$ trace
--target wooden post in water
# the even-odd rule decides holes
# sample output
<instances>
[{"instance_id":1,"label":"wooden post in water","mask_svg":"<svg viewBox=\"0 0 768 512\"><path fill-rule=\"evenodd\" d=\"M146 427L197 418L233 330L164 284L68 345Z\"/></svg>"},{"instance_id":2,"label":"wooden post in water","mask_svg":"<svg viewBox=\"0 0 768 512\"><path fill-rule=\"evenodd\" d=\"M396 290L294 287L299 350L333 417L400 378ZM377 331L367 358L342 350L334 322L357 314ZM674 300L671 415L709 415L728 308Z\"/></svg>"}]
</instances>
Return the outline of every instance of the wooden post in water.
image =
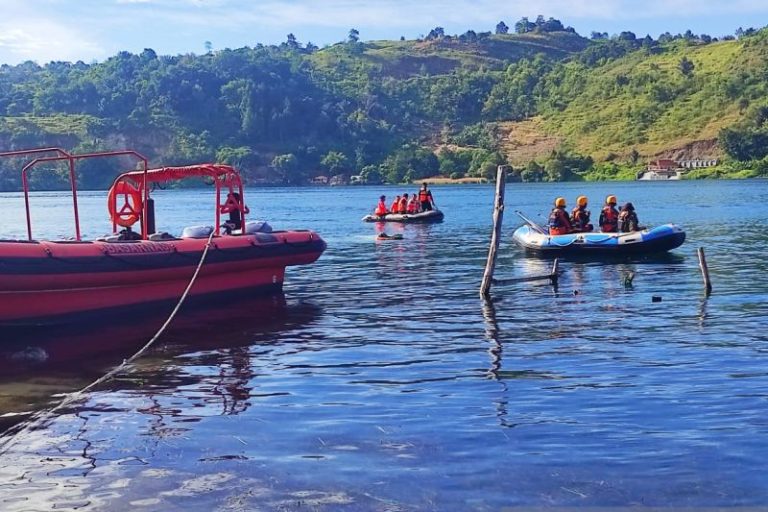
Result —
<instances>
[{"instance_id":1,"label":"wooden post in water","mask_svg":"<svg viewBox=\"0 0 768 512\"><path fill-rule=\"evenodd\" d=\"M699 262L699 266L702 273L704 283L707 297L712 293L712 287L710 279L709 272L704 252L704 249L700 247L697 251Z\"/></svg>"},{"instance_id":2,"label":"wooden post in water","mask_svg":"<svg viewBox=\"0 0 768 512\"><path fill-rule=\"evenodd\" d=\"M480 291L481 296L485 297L489 296L495 268L497 256L497 252L501 237L504 205L504 201L506 177L506 166L499 165L497 169L495 198L494 202L493 221L493 229L487 262L481 284Z\"/></svg>"}]
</instances>

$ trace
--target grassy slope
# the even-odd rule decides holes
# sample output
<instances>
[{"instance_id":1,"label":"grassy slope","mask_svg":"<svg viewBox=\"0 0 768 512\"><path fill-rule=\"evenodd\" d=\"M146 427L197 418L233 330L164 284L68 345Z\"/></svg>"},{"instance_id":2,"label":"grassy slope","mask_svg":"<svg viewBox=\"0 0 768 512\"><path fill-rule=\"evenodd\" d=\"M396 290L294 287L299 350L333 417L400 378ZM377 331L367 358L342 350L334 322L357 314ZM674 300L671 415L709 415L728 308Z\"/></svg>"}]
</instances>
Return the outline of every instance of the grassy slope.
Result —
<instances>
[{"instance_id":1,"label":"grassy slope","mask_svg":"<svg viewBox=\"0 0 768 512\"><path fill-rule=\"evenodd\" d=\"M541 34L494 34L482 42L474 43L461 43L457 40L423 41L374 41L363 43L360 62L354 63L348 58L346 64L378 67L382 74L402 78L421 74L434 75L444 74L458 69L475 70L483 68L501 70L511 63L524 58L531 58L540 53L556 59L561 59L584 49L589 44L588 40L572 33ZM333 46L315 53L312 57L313 64L321 68L337 65L343 58L338 48L344 44Z\"/></svg>"},{"instance_id":2,"label":"grassy slope","mask_svg":"<svg viewBox=\"0 0 768 512\"><path fill-rule=\"evenodd\" d=\"M722 93L725 79L751 63L754 57L744 50L743 41L726 41L708 45L688 47L678 44L658 56L637 52L593 70L587 75L585 87L562 112L551 112L545 115L544 129L548 134L564 138L579 152L592 155L598 159L612 153L625 156L634 148L643 156L657 155L701 141L710 141L716 138L720 129L739 120L742 114L736 102ZM691 77L686 77L678 70L679 62L684 56L696 65Z\"/></svg>"}]
</instances>

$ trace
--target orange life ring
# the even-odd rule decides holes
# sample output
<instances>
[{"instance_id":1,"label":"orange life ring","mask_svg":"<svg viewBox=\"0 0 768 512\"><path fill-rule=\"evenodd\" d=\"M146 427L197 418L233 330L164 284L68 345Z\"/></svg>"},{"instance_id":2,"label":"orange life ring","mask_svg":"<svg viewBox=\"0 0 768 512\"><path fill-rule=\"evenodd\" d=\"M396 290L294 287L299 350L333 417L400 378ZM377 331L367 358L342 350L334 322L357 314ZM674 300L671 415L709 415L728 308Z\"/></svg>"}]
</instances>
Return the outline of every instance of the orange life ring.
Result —
<instances>
[{"instance_id":1,"label":"orange life ring","mask_svg":"<svg viewBox=\"0 0 768 512\"><path fill-rule=\"evenodd\" d=\"M108 196L108 210L112 221L116 224L123 227L130 227L138 221L141 215L143 204L141 191L131 183L123 180L116 183L110 190ZM118 209L117 200L117 196L122 196L123 204Z\"/></svg>"}]
</instances>

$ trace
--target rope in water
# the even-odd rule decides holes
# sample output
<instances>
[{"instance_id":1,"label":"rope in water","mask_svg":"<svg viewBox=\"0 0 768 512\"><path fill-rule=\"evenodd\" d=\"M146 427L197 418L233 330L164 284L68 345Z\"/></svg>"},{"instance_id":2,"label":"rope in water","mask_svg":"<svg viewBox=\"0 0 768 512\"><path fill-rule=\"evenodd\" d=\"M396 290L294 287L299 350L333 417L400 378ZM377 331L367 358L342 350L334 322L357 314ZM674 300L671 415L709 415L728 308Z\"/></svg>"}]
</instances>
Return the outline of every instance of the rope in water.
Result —
<instances>
[{"instance_id":1,"label":"rope in water","mask_svg":"<svg viewBox=\"0 0 768 512\"><path fill-rule=\"evenodd\" d=\"M151 339L133 355L101 377L79 390L69 394L60 402L52 408L42 410L30 416L23 426L0 444L0 455L8 451L18 437L29 431L34 427L53 415L57 411L79 399L82 395L109 380L144 354L160 337L174 319L187 297L197 279L212 244L212 239L216 232L214 229L209 236L198 264L188 284L176 305L166 320Z\"/></svg>"}]
</instances>

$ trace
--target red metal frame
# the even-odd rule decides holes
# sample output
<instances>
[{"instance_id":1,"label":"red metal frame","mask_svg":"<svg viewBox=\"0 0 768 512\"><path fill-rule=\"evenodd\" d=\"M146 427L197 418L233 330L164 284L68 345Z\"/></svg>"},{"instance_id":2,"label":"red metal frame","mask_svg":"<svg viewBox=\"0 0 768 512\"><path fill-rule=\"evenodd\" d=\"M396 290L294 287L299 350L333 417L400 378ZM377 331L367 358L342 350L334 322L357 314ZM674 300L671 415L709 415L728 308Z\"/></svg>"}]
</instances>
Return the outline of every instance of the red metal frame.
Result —
<instances>
[{"instance_id":1,"label":"red metal frame","mask_svg":"<svg viewBox=\"0 0 768 512\"><path fill-rule=\"evenodd\" d=\"M240 208L242 226L245 225L247 210L245 206L244 191L241 178L238 172L230 166L221 164L200 164L191 166L175 167L167 167L151 169L144 173L144 187L147 191L146 183L170 181L192 177L203 177L207 176L213 178L216 189L216 204L215 227L216 235L220 235L221 217L221 188L226 186L230 194L236 192L240 195ZM112 187L122 180L130 180L139 176L142 171L129 171L118 176L113 183ZM113 220L113 228L117 228Z\"/></svg>"},{"instance_id":2,"label":"red metal frame","mask_svg":"<svg viewBox=\"0 0 768 512\"><path fill-rule=\"evenodd\" d=\"M149 194L149 183L167 181L197 176L208 176L213 178L216 189L215 231L220 236L221 214L221 189L226 186L230 194L236 192L240 195L239 209L243 228L245 225L247 210L245 203L242 180L238 172L230 166L219 164L204 164L182 167L167 167L148 170L148 159L136 151L130 150L110 151L79 154L71 154L60 148L52 147L5 152L0 152L0 157L9 157L42 154L56 152L56 156L38 157L27 163L22 169L22 183L25 201L28 240L33 240L29 199L28 172L39 163L50 162L67 161L69 165L70 180L73 202L76 241L81 241L81 237L75 168L75 161L83 159L118 156L134 156L142 165L140 170L124 172L113 181L112 188L121 180L141 180L140 186L143 199L141 215L142 239L148 239L147 226L147 213ZM117 229L116 219L112 219L113 230Z\"/></svg>"},{"instance_id":3,"label":"red metal frame","mask_svg":"<svg viewBox=\"0 0 768 512\"><path fill-rule=\"evenodd\" d=\"M39 154L54 152L59 154L58 160L68 160L69 164L70 179L73 201L76 240L81 240L79 222L79 213L77 200L76 177L74 169L74 161L71 154L60 148L53 147L42 148L4 152L0 152L0 157L9 157ZM22 169L22 180L24 191L26 214L27 231L29 240L32 240L31 227L31 220L29 200L28 185L26 174Z\"/></svg>"},{"instance_id":4,"label":"red metal frame","mask_svg":"<svg viewBox=\"0 0 768 512\"><path fill-rule=\"evenodd\" d=\"M25 165L22 170L22 181L25 197L28 233L28 239L32 241L31 219L28 199L29 193L27 174L30 169L40 163L68 160L70 165L76 234L76 240L81 241L79 222L79 212L77 202L76 178L74 172L74 164L76 160L98 157L113 156L134 156L143 163L144 173L146 173L148 165L148 160L143 155L131 150L126 150L122 151L102 152L75 155L65 153L66 156L43 157L34 159ZM144 209L142 213L143 221L143 237L146 238L146 212ZM148 193L145 192L145 204ZM146 189L146 179L145 181L145 191Z\"/></svg>"}]
</instances>

